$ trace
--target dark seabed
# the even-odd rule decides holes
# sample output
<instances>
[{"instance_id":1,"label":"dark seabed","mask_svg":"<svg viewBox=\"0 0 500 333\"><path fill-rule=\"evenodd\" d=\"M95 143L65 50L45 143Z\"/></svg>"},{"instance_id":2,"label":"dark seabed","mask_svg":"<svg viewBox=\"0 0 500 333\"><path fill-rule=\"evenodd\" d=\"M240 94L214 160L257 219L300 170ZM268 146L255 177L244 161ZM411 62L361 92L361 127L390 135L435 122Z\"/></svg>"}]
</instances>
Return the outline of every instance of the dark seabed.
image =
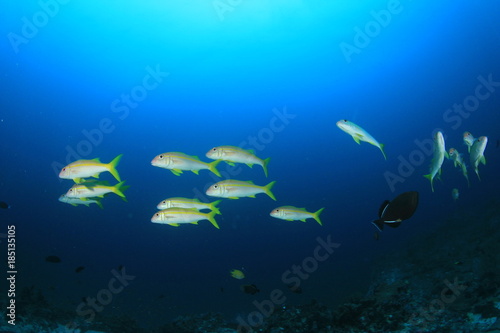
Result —
<instances>
[{"instance_id":1,"label":"dark seabed","mask_svg":"<svg viewBox=\"0 0 500 333\"><path fill-rule=\"evenodd\" d=\"M96 1L41 0L5 2L0 15L0 83L0 255L3 263L0 296L0 332L151 332L156 333L219 332L500 332L500 62L500 3L496 1L310 1L296 0ZM219 177L209 170L176 174L150 164L156 155L178 151L212 163L205 154L214 147L230 145L252 151L260 159L270 158L267 178L260 165L218 163ZM106 164L122 153L115 178L108 171L79 187L92 192L111 186L115 192L98 199L81 199L73 205L59 200L76 182L58 177L62 169L74 161L98 159ZM175 226L150 222L160 201L173 197L195 198L203 202L218 201L217 229L208 220ZM416 212L394 229L386 222L381 233L373 225L382 203L410 190L420 193ZM263 186L273 181L276 202L264 193L236 200L205 195L211 185L230 178ZM313 213L321 209L322 226L311 217L304 222L273 218L269 213L280 206L295 206ZM354 140L336 124L345 118L376 138L375 145ZM437 132L443 133L446 152L455 147L464 161L470 186L461 168L441 153L433 139ZM476 139L470 154L463 138L467 131ZM184 218L199 212L190 210L175 214ZM436 173L432 186L423 176ZM229 272L240 269L239 280ZM377 144L384 144L385 159Z\"/></svg>"}]
</instances>

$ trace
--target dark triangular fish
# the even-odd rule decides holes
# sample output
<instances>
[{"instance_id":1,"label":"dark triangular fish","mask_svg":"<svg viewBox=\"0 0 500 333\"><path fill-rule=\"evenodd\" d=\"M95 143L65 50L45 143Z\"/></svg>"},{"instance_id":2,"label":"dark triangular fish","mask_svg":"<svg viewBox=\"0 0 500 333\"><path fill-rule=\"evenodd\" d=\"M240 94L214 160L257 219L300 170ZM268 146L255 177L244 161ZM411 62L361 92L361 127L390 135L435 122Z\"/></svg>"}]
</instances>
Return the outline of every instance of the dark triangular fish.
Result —
<instances>
[{"instance_id":1,"label":"dark triangular fish","mask_svg":"<svg viewBox=\"0 0 500 333\"><path fill-rule=\"evenodd\" d=\"M384 224L394 228L398 227L402 221L409 219L414 213L418 205L419 193L415 191L412 191L403 193L398 196L392 201L385 200L379 209L379 218L371 223L376 226L379 231L382 231Z\"/></svg>"},{"instance_id":2,"label":"dark triangular fish","mask_svg":"<svg viewBox=\"0 0 500 333\"><path fill-rule=\"evenodd\" d=\"M1 201L0 204L0 208L5 209L9 209L10 207L10 205L5 202Z\"/></svg>"}]
</instances>

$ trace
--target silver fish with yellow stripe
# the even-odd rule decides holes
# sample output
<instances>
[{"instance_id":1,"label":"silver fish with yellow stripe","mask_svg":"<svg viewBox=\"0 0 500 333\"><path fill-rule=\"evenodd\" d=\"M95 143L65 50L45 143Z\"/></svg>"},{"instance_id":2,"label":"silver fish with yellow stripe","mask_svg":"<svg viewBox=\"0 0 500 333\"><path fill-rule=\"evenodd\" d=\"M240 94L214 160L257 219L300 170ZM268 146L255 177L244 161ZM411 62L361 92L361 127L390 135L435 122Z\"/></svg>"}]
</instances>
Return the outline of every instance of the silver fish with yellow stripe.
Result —
<instances>
[{"instance_id":1,"label":"silver fish with yellow stripe","mask_svg":"<svg viewBox=\"0 0 500 333\"><path fill-rule=\"evenodd\" d=\"M484 156L484 152L488 142L488 138L486 136L482 136L477 139L476 140L472 146L470 152L470 163L474 169L478 177L478 179L480 179L478 167L479 167L479 163L486 164L486 160Z\"/></svg>"},{"instance_id":2,"label":"silver fish with yellow stripe","mask_svg":"<svg viewBox=\"0 0 500 333\"><path fill-rule=\"evenodd\" d=\"M90 160L79 160L71 163L64 167L59 173L59 177L63 179L73 179L77 183L83 182L83 178L93 177L98 178L100 173L107 171L111 173L118 182L122 182L116 168L123 155L122 153L116 157L109 163L103 163L97 158Z\"/></svg>"},{"instance_id":3,"label":"silver fish with yellow stripe","mask_svg":"<svg viewBox=\"0 0 500 333\"><path fill-rule=\"evenodd\" d=\"M312 218L322 226L322 222L319 217L319 216L325 208L322 208L317 211L313 213L309 212L304 208L299 208L292 206L281 206L271 211L270 216L280 219L290 221L299 221L306 222L306 219Z\"/></svg>"},{"instance_id":4,"label":"silver fish with yellow stripe","mask_svg":"<svg viewBox=\"0 0 500 333\"><path fill-rule=\"evenodd\" d=\"M165 224L178 227L181 224L198 224L198 221L205 220L209 220L213 226L219 229L219 227L215 219L216 212L212 211L208 213L204 213L197 210L198 209L180 208L175 207L162 210L154 214L150 221L154 223Z\"/></svg>"},{"instance_id":5,"label":"silver fish with yellow stripe","mask_svg":"<svg viewBox=\"0 0 500 333\"><path fill-rule=\"evenodd\" d=\"M193 156L189 155L179 152L168 152L161 154L157 155L151 162L152 165L158 167L166 169L171 170L171 172L178 176L184 172L182 171L191 171L196 174L198 174L200 170L208 169L219 177L222 177L216 167L222 160L217 160L213 162L209 163L204 162L200 160L197 156Z\"/></svg>"},{"instance_id":6,"label":"silver fish with yellow stripe","mask_svg":"<svg viewBox=\"0 0 500 333\"><path fill-rule=\"evenodd\" d=\"M180 208L187 208L201 210L208 209L217 213L215 214L221 214L218 208L216 206L223 200L218 200L213 202L207 203L202 202L197 199L192 199L180 197L172 197L162 201L157 205L157 209L161 210L175 207Z\"/></svg>"},{"instance_id":7,"label":"silver fish with yellow stripe","mask_svg":"<svg viewBox=\"0 0 500 333\"><path fill-rule=\"evenodd\" d=\"M95 197L97 198L73 198L69 197L64 194L60 196L58 200L61 202L69 204L73 206L84 205L88 207L90 206L90 204L94 203L102 209L103 209L103 206L101 202L101 198Z\"/></svg>"},{"instance_id":8,"label":"silver fish with yellow stripe","mask_svg":"<svg viewBox=\"0 0 500 333\"><path fill-rule=\"evenodd\" d=\"M276 182L274 181L264 186L260 186L255 184L251 181L245 181L233 180L229 179L217 183L211 186L207 189L206 194L210 196L220 197L232 199L237 199L241 197L248 197L255 198L255 195L261 193L265 193L271 198L276 201L275 197L271 190Z\"/></svg>"},{"instance_id":9,"label":"silver fish with yellow stripe","mask_svg":"<svg viewBox=\"0 0 500 333\"><path fill-rule=\"evenodd\" d=\"M385 159L387 159L384 149L385 145L378 142L375 138L362 128L350 121L344 119L337 122L336 125L342 130L352 136L352 137L356 143L360 144L361 141L363 141L378 147L381 151Z\"/></svg>"},{"instance_id":10,"label":"silver fish with yellow stripe","mask_svg":"<svg viewBox=\"0 0 500 333\"><path fill-rule=\"evenodd\" d=\"M101 199L105 195L109 193L114 193L121 197L125 201L127 201L125 196L123 192L130 187L124 185L125 181L123 181L113 186L106 185L108 182L87 182L73 185L66 194L67 197L72 198L83 198L100 197Z\"/></svg>"},{"instance_id":11,"label":"silver fish with yellow stripe","mask_svg":"<svg viewBox=\"0 0 500 333\"><path fill-rule=\"evenodd\" d=\"M267 166L271 158L262 159L256 156L254 150L246 150L239 147L233 146L221 146L215 147L210 150L206 153L206 157L216 160L219 159L225 161L234 167L234 163L243 163L251 167L255 164L260 165L263 169L267 178L268 172Z\"/></svg>"}]
</instances>

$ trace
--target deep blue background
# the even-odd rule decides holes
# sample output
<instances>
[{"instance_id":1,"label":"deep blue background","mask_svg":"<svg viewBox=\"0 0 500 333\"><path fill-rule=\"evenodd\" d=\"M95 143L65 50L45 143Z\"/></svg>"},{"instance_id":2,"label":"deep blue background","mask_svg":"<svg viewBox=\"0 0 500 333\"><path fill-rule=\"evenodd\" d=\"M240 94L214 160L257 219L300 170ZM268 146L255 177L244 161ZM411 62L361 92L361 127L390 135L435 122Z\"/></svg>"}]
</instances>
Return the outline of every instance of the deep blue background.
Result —
<instances>
[{"instance_id":1,"label":"deep blue background","mask_svg":"<svg viewBox=\"0 0 500 333\"><path fill-rule=\"evenodd\" d=\"M305 303L313 297L333 306L353 292L367 292L373 260L383 253L398 251L414 236L432 229L460 207L465 210L498 195L500 120L500 86L455 128L443 118L445 111L474 93L480 76L500 82L500 4L495 1L470 1L464 2L400 1L399 12L347 61L339 45L354 43L356 32L374 20L372 13L387 9L388 1L315 1L242 1L220 19L212 1L127 1L70 1L52 8L54 14L16 49L13 33L22 37L24 22L43 18L41 1L7 2L0 14L1 80L0 107L0 198L13 206L0 214L4 233L9 222L17 225L19 284L39 286L49 299L68 308L76 307L84 295L93 297L108 284L113 268L123 264L136 279L104 309L107 314L134 314L145 326L189 312L222 311L231 319L254 309L251 301L265 299L273 288L287 289L281 282L281 274L313 253L317 238L330 236L342 246L302 284L303 295L286 294L289 303ZM179 177L149 164L152 158L161 152L178 151L200 156L216 145L238 145L252 136L267 134L277 109L295 116L257 150L258 157L272 157L267 180L259 166L250 169L243 165L236 178L262 184L275 180L276 203L264 195L221 202L220 231L207 222L177 228L149 223L158 202L170 196L191 197L215 181L208 172L186 173ZM99 157L106 162L123 152L124 156L118 170L131 187L127 192L128 204L113 196L104 199L104 209L64 205L56 200L73 182L59 180L53 166L65 166L69 149L77 150L87 138L82 132L96 130L103 119L109 119L112 127L83 158ZM489 136L485 166L480 165L481 183L469 168L471 188L450 161L444 161L442 182L436 180L434 194L423 175L429 172L430 155L392 191L385 178L387 172L397 173L402 159L419 149L414 140L427 141L438 127L446 134L446 145L465 153L462 132ZM407 190L420 190L421 200L417 214L398 229L386 231L378 242L373 239L374 229L370 224L381 202ZM124 94L130 94L147 76L149 67L169 74L125 117L111 105ZM312 220L306 223L275 220L267 214L278 205L295 205L313 211L325 206L322 228ZM354 121L386 146L387 162L376 147L363 143L359 146L334 124L344 118ZM241 293L239 285L254 282L262 291L255 297ZM240 282L229 277L229 269L243 267L248 277ZM63 262L57 265L44 263L46 255L59 255ZM456 204L451 198L451 189L458 187L462 195ZM84 264L85 271L75 275L74 268Z\"/></svg>"}]
</instances>

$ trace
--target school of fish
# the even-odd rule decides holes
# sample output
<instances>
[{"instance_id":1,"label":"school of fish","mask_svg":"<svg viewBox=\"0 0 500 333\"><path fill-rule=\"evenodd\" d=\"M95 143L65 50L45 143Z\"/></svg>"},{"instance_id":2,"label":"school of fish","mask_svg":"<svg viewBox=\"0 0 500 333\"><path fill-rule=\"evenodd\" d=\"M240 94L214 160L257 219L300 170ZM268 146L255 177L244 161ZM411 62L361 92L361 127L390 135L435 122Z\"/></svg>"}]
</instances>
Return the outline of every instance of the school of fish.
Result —
<instances>
[{"instance_id":1,"label":"school of fish","mask_svg":"<svg viewBox=\"0 0 500 333\"><path fill-rule=\"evenodd\" d=\"M178 227L183 224L196 224L200 221L207 220L216 228L221 228L215 218L221 214L218 205L225 199L253 198L263 193L276 202L277 200L272 190L276 183L272 181L267 184L256 184L250 180L222 179L206 189L206 195L219 199L209 202L202 202L198 199L175 197L166 198L156 205L157 210L150 222ZM73 180L75 184L59 197L59 201L75 206L82 205L89 206L93 203L103 209L103 198L113 193L127 201L124 192L130 186L124 185L117 170L117 166L123 155L119 154L110 163L102 163L98 158L87 160L79 160L66 165L59 173L59 178ZM245 164L251 168L255 165L260 166L267 178L270 158L262 159L257 156L254 151L231 145L222 145L209 149L204 155L212 162L204 162L199 157L180 152L165 152L154 157L151 162L152 166L170 170L175 176L181 176L184 171L190 171L198 175L201 170L206 170L221 178L221 174L217 168L221 161L233 166L237 163ZM444 134L438 130L433 137L433 155L428 174L424 175L430 182L432 192L434 192L434 179L440 179L444 161L449 158L460 170L470 187L466 158L454 147L446 151ZM469 154L469 168L473 168L479 180L479 164L487 164L484 154L488 141L486 136L475 137L469 132L465 132L462 137ZM323 225L320 216L324 207L312 212L290 205L283 205L272 210L269 214L273 218L289 221L305 221L313 218L319 225ZM385 145L379 142L363 128L346 119L341 119L336 124L339 128L351 136L356 143L366 142L378 148L386 161ZM107 181L99 180L100 175L108 171L117 182L114 186ZM453 188L452 199L457 200L459 196L458 188Z\"/></svg>"}]
</instances>

